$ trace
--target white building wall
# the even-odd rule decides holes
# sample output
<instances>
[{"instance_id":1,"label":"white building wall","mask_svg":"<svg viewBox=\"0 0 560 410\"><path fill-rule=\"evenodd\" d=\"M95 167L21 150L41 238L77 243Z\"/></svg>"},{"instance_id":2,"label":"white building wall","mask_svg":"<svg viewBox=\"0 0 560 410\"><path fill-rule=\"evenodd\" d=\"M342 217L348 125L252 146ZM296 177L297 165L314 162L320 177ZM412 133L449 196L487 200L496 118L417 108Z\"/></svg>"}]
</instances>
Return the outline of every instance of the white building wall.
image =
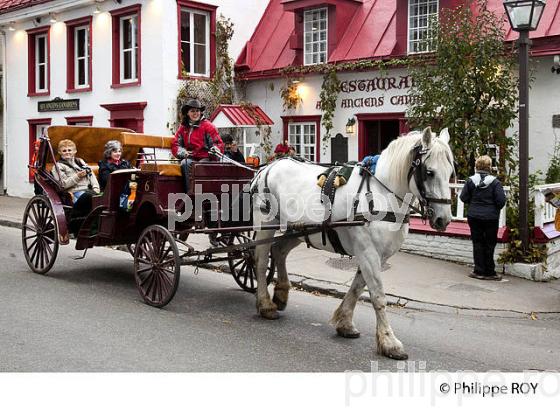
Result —
<instances>
[{"instance_id":1,"label":"white building wall","mask_svg":"<svg viewBox=\"0 0 560 410\"><path fill-rule=\"evenodd\" d=\"M57 13L58 22L51 25L50 38L50 96L27 97L27 30L34 28L32 18L38 14L43 18L40 27L49 24L47 13L72 2L67 0L49 3L0 16L1 22L17 21L16 32L6 30L7 43L6 68L8 79L6 92L10 102L6 109L8 147L7 152L7 194L14 196L32 196L34 187L28 181L29 125L27 119L52 118L51 125L66 125L66 117L93 115L93 126L109 126L110 113L99 104L125 103L147 101L144 111L144 132L161 135L171 134L166 125L174 121L176 93L181 84L177 71L178 67L177 44L178 38L177 15L177 2L173 0L123 0L121 4L111 1L99 2L101 13L94 15L95 3L88 2ZM112 89L112 26L110 10L122 8L141 3L141 86ZM92 92L66 93L66 25L62 22L85 16L93 16L92 29ZM230 58L235 59L252 34L268 2L260 0L206 0L201 3L218 5L217 13L233 20L235 33L230 45ZM80 100L80 111L72 111L37 113L37 101L52 100L56 97Z\"/></svg>"},{"instance_id":2,"label":"white building wall","mask_svg":"<svg viewBox=\"0 0 560 410\"><path fill-rule=\"evenodd\" d=\"M551 72L553 61L552 56L532 60L535 78L531 86L530 95L530 139L531 173L539 169L545 173L553 150L555 135L560 138L560 129L552 129L552 114L560 114L560 75ZM283 111L280 89L285 83L285 79L271 79L250 81L247 87L247 100L262 107L275 123L272 131L273 145L281 141L283 131L281 116L298 115L321 115L321 111L316 108L322 83L322 75L306 76L299 85L302 102L296 110ZM367 114L402 113L408 108L399 97L407 94L407 88L384 91L379 90L347 93L341 92L338 97L336 110L333 122L334 126L331 132L332 137L339 132L346 136L345 127L347 120L357 114ZM342 81L372 79L382 76L378 71L366 72L339 73L338 77ZM374 107L342 108L343 100L348 99L374 98L378 106ZM356 132L348 139L349 160L358 160L358 127L356 122ZM321 142L321 162L330 161L330 148ZM386 76L399 79L408 74L403 68L397 70L389 70ZM517 131L517 119L508 131L509 135ZM325 135L325 129L321 128L321 135Z\"/></svg>"}]
</instances>

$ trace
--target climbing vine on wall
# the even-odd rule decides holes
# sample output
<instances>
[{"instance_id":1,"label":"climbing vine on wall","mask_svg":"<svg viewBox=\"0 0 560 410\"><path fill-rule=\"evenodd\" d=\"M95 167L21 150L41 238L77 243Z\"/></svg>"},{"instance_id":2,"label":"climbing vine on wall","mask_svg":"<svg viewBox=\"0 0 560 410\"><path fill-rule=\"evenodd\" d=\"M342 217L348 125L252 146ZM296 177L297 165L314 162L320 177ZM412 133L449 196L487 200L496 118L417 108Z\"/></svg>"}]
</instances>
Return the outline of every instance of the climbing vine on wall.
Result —
<instances>
[{"instance_id":1,"label":"climbing vine on wall","mask_svg":"<svg viewBox=\"0 0 560 410\"><path fill-rule=\"evenodd\" d=\"M285 85L280 88L280 94L283 101L283 106L284 110L289 110L296 109L297 107L302 101L298 93L297 84L290 79L288 79Z\"/></svg>"},{"instance_id":2,"label":"climbing vine on wall","mask_svg":"<svg viewBox=\"0 0 560 410\"><path fill-rule=\"evenodd\" d=\"M333 64L320 64L308 66L292 66L282 69L281 72L286 78L286 86L282 87L280 94L282 98L284 109L295 109L301 101L300 97L295 92L295 85L292 79L302 77L308 74L323 74L323 79L320 94L319 106L323 113L321 123L326 131L322 138L324 142L328 141L331 135L338 96L340 92L341 81L338 78L338 73L348 71L365 71L376 70L380 71L381 75L385 75L390 68L407 67L415 61L413 58L396 58L389 60L363 60ZM294 86L294 92L289 92L288 85Z\"/></svg>"},{"instance_id":3,"label":"climbing vine on wall","mask_svg":"<svg viewBox=\"0 0 560 410\"><path fill-rule=\"evenodd\" d=\"M328 141L330 138L330 134L333 127L333 119L340 87L340 81L337 75L336 69L331 69L330 71L324 74L320 95L320 105L323 112L321 123L327 132L323 135L323 141ZM326 148L326 144L322 145Z\"/></svg>"},{"instance_id":4,"label":"climbing vine on wall","mask_svg":"<svg viewBox=\"0 0 560 410\"><path fill-rule=\"evenodd\" d=\"M264 153L266 158L272 155L272 148L271 135L272 131L271 127L267 124L263 123L261 118L256 112L255 105L249 102L243 101L239 104L244 110L253 120L257 126L259 134L261 138L260 146Z\"/></svg>"}]
</instances>

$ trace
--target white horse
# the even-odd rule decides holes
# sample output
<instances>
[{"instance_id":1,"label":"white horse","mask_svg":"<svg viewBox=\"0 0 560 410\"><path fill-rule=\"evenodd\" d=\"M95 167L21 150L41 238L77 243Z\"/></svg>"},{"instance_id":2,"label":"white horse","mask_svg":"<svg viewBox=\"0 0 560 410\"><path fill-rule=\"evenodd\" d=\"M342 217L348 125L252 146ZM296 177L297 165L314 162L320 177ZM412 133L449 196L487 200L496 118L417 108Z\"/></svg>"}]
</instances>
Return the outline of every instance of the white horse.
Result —
<instances>
[{"instance_id":1,"label":"white horse","mask_svg":"<svg viewBox=\"0 0 560 410\"><path fill-rule=\"evenodd\" d=\"M449 135L445 129L437 139L428 128L421 132L414 132L392 141L380 156L374 177L368 177L374 201L373 210L393 212L398 222L381 220L370 222L360 226L334 228L346 253L357 258L359 267L349 290L333 315L331 322L340 336L350 338L359 337L359 332L353 324L353 313L358 299L367 284L377 319L376 337L378 353L394 359L404 360L408 358L401 343L394 334L386 314L386 298L380 275L381 269L386 260L399 250L408 232L408 217L403 221L398 219L409 211L408 205L397 199L391 202L391 195L411 200L413 195L420 200L424 214L433 228L444 231L451 220L451 206L449 181L454 172L453 156L448 144ZM316 223L317 219L309 214L320 214L322 208L320 190L316 183L318 175L325 171L325 167L287 159L274 162L259 173L252 183L252 190L260 195L261 200L256 200L253 209L253 219L256 225L283 222ZM257 280L257 312L266 319L278 319L277 311L286 309L290 284L286 269L286 258L289 252L304 240L316 248L336 252L330 240L325 241L325 235L317 232L306 239L302 237L285 239L274 244L260 244L255 247L255 261ZM359 198L357 215L369 209L360 169L356 167L346 185L337 189L332 210L332 221L351 220L355 196ZM278 274L272 301L268 292L265 278L270 251L275 261ZM270 238L275 235L275 230L258 230L256 240ZM271 202L275 202L279 205L273 221L271 217ZM265 192L272 201L263 201ZM314 210L314 212L301 212L302 204L305 210Z\"/></svg>"}]
</instances>

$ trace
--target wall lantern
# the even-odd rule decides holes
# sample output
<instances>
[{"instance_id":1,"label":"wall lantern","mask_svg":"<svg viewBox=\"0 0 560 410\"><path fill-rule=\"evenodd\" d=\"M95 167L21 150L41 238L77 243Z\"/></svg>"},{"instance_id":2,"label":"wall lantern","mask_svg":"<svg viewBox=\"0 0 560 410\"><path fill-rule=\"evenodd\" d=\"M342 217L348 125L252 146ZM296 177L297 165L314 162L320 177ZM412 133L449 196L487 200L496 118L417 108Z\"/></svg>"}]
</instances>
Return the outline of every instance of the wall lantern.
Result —
<instances>
[{"instance_id":1,"label":"wall lantern","mask_svg":"<svg viewBox=\"0 0 560 410\"><path fill-rule=\"evenodd\" d=\"M514 31L531 31L536 30L542 15L547 0L505 0L503 3L511 26Z\"/></svg>"},{"instance_id":2,"label":"wall lantern","mask_svg":"<svg viewBox=\"0 0 560 410\"><path fill-rule=\"evenodd\" d=\"M355 133L355 129L356 119L352 117L350 118L349 118L346 124L346 133L350 135L352 135Z\"/></svg>"}]
</instances>

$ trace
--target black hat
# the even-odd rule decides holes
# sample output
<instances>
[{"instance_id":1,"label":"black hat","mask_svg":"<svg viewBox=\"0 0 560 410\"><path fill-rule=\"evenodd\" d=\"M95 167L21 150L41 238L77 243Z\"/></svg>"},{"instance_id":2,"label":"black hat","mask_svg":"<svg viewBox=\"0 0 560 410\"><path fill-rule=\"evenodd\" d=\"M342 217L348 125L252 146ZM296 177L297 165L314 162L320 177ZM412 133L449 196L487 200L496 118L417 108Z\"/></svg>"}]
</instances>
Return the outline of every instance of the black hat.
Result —
<instances>
[{"instance_id":1,"label":"black hat","mask_svg":"<svg viewBox=\"0 0 560 410\"><path fill-rule=\"evenodd\" d=\"M206 107L201 104L197 99L190 99L181 107L181 112L183 115L187 115L189 108L195 108L199 109L203 112L204 112Z\"/></svg>"}]
</instances>

